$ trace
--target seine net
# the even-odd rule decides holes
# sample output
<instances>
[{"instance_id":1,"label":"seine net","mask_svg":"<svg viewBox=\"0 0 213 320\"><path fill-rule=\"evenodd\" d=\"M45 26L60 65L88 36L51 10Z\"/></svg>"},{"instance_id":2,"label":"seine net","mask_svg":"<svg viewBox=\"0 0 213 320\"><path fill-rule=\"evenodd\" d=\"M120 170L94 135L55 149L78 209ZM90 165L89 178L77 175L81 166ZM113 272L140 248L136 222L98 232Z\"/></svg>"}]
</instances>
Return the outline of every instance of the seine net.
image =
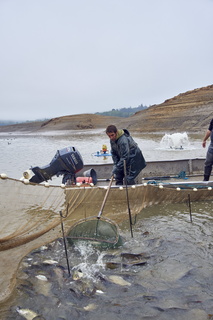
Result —
<instances>
[{"instance_id":1,"label":"seine net","mask_svg":"<svg viewBox=\"0 0 213 320\"><path fill-rule=\"evenodd\" d=\"M0 297L0 301L4 300L11 293L16 281L16 273L21 259L34 249L51 242L56 239L62 236L61 227L60 210L64 215L63 223L66 236L71 230L72 226L76 224L79 239L92 237L94 241L98 239L98 243L113 245L119 243L119 238L116 224L118 224L129 219L125 188L112 187L107 200L104 210L104 216L106 220L101 216L100 221L95 217L99 211L104 197L106 193L106 189L102 186L88 187L76 187L48 186L44 184L33 184L22 181L9 178L0 178L0 284L1 288ZM209 200L213 201L213 190L207 187L202 189L193 188L183 189L160 187L156 185L137 185L128 189L131 212L134 218L143 208L163 203L175 203L188 202L189 194L191 201ZM87 224L80 227L79 220L91 223L91 227ZM104 229L107 225L107 231Z\"/></svg>"}]
</instances>

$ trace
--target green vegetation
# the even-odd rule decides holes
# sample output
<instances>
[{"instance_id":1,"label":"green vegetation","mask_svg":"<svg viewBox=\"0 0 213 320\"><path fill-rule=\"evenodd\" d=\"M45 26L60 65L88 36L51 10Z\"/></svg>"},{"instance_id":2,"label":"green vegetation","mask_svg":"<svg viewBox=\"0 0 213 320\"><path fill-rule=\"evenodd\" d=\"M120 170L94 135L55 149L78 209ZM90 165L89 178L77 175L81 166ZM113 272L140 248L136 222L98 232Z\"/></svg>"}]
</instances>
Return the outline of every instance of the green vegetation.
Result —
<instances>
[{"instance_id":1,"label":"green vegetation","mask_svg":"<svg viewBox=\"0 0 213 320\"><path fill-rule=\"evenodd\" d=\"M140 106L133 108L131 107L127 108L113 109L110 111L102 112L98 112L94 114L109 116L126 117L128 117L134 114L139 111L146 109L147 109L147 106L143 106L142 103Z\"/></svg>"},{"instance_id":2,"label":"green vegetation","mask_svg":"<svg viewBox=\"0 0 213 320\"><path fill-rule=\"evenodd\" d=\"M20 122L14 121L9 121L11 120L6 121L5 119L5 121L3 120L0 121L0 126L11 125L13 125L18 123Z\"/></svg>"},{"instance_id":3,"label":"green vegetation","mask_svg":"<svg viewBox=\"0 0 213 320\"><path fill-rule=\"evenodd\" d=\"M0 126L3 126L12 125L25 123L40 122L45 121L50 119L38 119L36 120L25 120L21 121L23 120L18 121L8 120L0 120Z\"/></svg>"},{"instance_id":4,"label":"green vegetation","mask_svg":"<svg viewBox=\"0 0 213 320\"><path fill-rule=\"evenodd\" d=\"M136 113L137 112L148 108L147 106L143 106L142 104L137 107L133 108L131 107L127 108L113 109L111 111L99 112L95 113L95 114L107 116L125 117L126 118ZM36 122L47 121L51 119L38 119L36 120L15 121L11 120L0 120L0 126L12 125L16 124L34 122Z\"/></svg>"}]
</instances>

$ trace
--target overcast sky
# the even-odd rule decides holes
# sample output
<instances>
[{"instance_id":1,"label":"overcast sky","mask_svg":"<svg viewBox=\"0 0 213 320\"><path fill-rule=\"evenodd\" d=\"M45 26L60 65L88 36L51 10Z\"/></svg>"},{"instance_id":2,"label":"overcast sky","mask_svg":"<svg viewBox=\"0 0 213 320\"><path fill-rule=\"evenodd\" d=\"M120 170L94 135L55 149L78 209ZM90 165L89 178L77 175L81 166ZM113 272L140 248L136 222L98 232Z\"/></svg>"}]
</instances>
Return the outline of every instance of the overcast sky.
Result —
<instances>
[{"instance_id":1,"label":"overcast sky","mask_svg":"<svg viewBox=\"0 0 213 320\"><path fill-rule=\"evenodd\" d=\"M212 39L213 25L213 0L51 0L0 0L0 105L1 109L0 120L33 120L75 114L101 112L124 107L137 107L141 104L148 106L161 103L167 99L189 90L213 84L213 43Z\"/></svg>"}]
</instances>

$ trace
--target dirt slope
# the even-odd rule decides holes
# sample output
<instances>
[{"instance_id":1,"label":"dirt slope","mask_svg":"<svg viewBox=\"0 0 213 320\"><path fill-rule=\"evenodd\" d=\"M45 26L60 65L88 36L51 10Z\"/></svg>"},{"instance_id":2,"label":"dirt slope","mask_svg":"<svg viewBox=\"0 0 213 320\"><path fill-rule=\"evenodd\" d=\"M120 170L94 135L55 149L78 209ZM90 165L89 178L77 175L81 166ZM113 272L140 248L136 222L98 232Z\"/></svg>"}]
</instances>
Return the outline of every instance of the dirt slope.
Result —
<instances>
[{"instance_id":1,"label":"dirt slope","mask_svg":"<svg viewBox=\"0 0 213 320\"><path fill-rule=\"evenodd\" d=\"M213 85L200 88L180 94L168 100L161 104L152 106L147 109L143 110L128 118L123 118L103 116L94 114L85 114L71 115L54 118L45 122L32 122L0 127L0 132L19 131L25 131L37 132L57 130L84 130L100 128L106 128L107 125L114 124L121 128L126 128L132 131L149 132L184 132L205 132L208 126L210 121L213 117Z\"/></svg>"},{"instance_id":2,"label":"dirt slope","mask_svg":"<svg viewBox=\"0 0 213 320\"><path fill-rule=\"evenodd\" d=\"M119 124L123 126L135 131L148 132L174 132L179 131L200 132L206 129L210 121L213 117L213 85L210 86L196 89L179 95L167 100L163 103L158 105L154 105L145 110L141 111L129 118L124 119Z\"/></svg>"},{"instance_id":3,"label":"dirt slope","mask_svg":"<svg viewBox=\"0 0 213 320\"><path fill-rule=\"evenodd\" d=\"M17 131L26 132L42 132L46 131L65 130L84 130L100 128L105 128L109 124L115 124L121 118L116 117L112 117L104 116L93 114L79 114L77 115L71 115L54 118L44 122L30 122L12 125L6 126L0 126L0 132L13 132Z\"/></svg>"}]
</instances>

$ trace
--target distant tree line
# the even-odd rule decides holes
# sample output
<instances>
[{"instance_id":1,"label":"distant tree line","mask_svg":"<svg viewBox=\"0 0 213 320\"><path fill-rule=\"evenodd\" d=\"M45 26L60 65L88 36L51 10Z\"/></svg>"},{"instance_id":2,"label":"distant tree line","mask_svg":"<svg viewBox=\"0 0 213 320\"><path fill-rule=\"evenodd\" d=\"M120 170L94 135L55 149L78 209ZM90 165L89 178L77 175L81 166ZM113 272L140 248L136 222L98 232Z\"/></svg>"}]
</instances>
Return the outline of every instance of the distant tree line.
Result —
<instances>
[{"instance_id":1,"label":"distant tree line","mask_svg":"<svg viewBox=\"0 0 213 320\"><path fill-rule=\"evenodd\" d=\"M98 112L94 114L109 116L125 117L125 118L130 116L134 114L139 111L146 109L147 109L147 106L143 106L143 104L142 104L137 107L132 108L132 107L127 108L113 109L111 111L99 112Z\"/></svg>"},{"instance_id":2,"label":"distant tree line","mask_svg":"<svg viewBox=\"0 0 213 320\"><path fill-rule=\"evenodd\" d=\"M18 123L20 122L15 121L11 121L7 120L9 121L4 120L6 121L1 120L0 122L0 126L11 125L13 125Z\"/></svg>"},{"instance_id":3,"label":"distant tree line","mask_svg":"<svg viewBox=\"0 0 213 320\"><path fill-rule=\"evenodd\" d=\"M94 114L109 116L125 117L125 118L130 116L136 113L137 112L148 108L147 106L143 106L143 104L142 104L137 107L132 108L132 107L127 108L113 109L111 111L99 112L98 112ZM38 119L36 120L17 121L7 120L9 121L4 120L0 120L0 126L12 125L22 123L46 121L50 119L42 119L38 120Z\"/></svg>"},{"instance_id":4,"label":"distant tree line","mask_svg":"<svg viewBox=\"0 0 213 320\"><path fill-rule=\"evenodd\" d=\"M18 121L8 120L0 120L0 126L4 126L17 124L24 123L38 122L48 120L50 119L39 119L37 120L25 120L21 121L23 120Z\"/></svg>"}]
</instances>

